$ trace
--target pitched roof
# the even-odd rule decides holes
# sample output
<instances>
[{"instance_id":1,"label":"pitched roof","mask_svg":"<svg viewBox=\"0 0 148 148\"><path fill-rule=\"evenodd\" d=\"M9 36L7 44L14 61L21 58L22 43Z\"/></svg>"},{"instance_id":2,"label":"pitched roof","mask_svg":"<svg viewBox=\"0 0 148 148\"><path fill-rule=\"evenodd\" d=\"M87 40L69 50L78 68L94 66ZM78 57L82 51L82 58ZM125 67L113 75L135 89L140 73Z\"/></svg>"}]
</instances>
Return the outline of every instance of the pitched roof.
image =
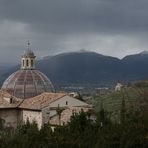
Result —
<instances>
[{"instance_id":1,"label":"pitched roof","mask_svg":"<svg viewBox=\"0 0 148 148\"><path fill-rule=\"evenodd\" d=\"M36 110L40 110L45 107L49 105L49 103L50 103L66 95L65 93L49 93L45 92L47 93L42 93L42 94L32 98L30 98L23 100L23 101L19 107L20 108Z\"/></svg>"},{"instance_id":2,"label":"pitched roof","mask_svg":"<svg viewBox=\"0 0 148 148\"><path fill-rule=\"evenodd\" d=\"M19 106L22 101L22 99L17 98L11 95L5 91L1 90L0 91L0 109L9 108L15 108ZM11 103L10 101L11 98Z\"/></svg>"},{"instance_id":3,"label":"pitched roof","mask_svg":"<svg viewBox=\"0 0 148 148\"><path fill-rule=\"evenodd\" d=\"M41 110L46 107L50 105L49 104L65 96L67 96L67 94L65 93L50 93L46 92L32 98L24 99L20 99L15 97L11 95L7 92L2 90L0 90L0 109L13 108L17 108L31 110ZM89 105L83 105L83 107L88 108L91 106ZM11 98L11 102L10 100Z\"/></svg>"}]
</instances>

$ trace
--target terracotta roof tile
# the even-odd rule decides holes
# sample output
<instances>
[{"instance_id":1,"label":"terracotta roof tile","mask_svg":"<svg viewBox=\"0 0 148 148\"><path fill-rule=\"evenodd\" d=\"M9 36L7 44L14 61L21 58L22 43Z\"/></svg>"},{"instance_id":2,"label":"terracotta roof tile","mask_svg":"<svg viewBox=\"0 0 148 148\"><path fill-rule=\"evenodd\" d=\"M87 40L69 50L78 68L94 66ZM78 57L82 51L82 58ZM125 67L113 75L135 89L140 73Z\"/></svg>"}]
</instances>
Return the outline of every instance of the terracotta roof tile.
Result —
<instances>
[{"instance_id":1,"label":"terracotta roof tile","mask_svg":"<svg viewBox=\"0 0 148 148\"><path fill-rule=\"evenodd\" d=\"M19 106L22 101L22 99L17 98L11 95L5 91L1 90L0 91L0 109L9 108L15 108ZM9 98L10 100L11 98L11 104L10 102Z\"/></svg>"},{"instance_id":2,"label":"terracotta roof tile","mask_svg":"<svg viewBox=\"0 0 148 148\"><path fill-rule=\"evenodd\" d=\"M50 103L66 95L65 93L49 93L45 92L47 93L42 93L42 94L32 98L25 99L21 104L19 107L19 108L23 108L30 109L40 110L45 107L49 105L49 103Z\"/></svg>"}]
</instances>

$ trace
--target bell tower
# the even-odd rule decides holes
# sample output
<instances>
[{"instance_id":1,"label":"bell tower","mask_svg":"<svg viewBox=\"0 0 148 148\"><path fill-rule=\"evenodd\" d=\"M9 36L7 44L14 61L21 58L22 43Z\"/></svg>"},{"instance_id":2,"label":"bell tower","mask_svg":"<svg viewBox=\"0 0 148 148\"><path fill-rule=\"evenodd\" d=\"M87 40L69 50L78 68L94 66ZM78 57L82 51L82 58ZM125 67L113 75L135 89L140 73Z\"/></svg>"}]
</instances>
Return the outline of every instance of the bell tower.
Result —
<instances>
[{"instance_id":1,"label":"bell tower","mask_svg":"<svg viewBox=\"0 0 148 148\"><path fill-rule=\"evenodd\" d=\"M35 69L35 59L36 57L33 52L30 48L30 42L28 41L27 45L27 49L22 56L21 61L21 69L27 70L29 69L32 70L30 69Z\"/></svg>"}]
</instances>

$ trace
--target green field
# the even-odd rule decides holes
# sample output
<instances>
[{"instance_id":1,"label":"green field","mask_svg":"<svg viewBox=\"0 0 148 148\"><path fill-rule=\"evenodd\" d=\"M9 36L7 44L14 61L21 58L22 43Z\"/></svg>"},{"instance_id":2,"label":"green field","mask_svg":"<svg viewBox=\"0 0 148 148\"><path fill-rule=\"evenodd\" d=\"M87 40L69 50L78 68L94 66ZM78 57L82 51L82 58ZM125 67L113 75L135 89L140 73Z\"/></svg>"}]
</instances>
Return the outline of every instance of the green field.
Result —
<instances>
[{"instance_id":1,"label":"green field","mask_svg":"<svg viewBox=\"0 0 148 148\"><path fill-rule=\"evenodd\" d=\"M132 104L132 102L142 98L148 91L148 88L129 87L126 87L121 90L122 91L116 91L118 92L112 91L112 92L101 95L97 95L92 98L91 103L93 104L94 108L98 113L102 107L103 109L104 107L104 111L105 110L112 113L119 112L121 108L122 101L124 100L125 102L125 106L129 104L131 102Z\"/></svg>"}]
</instances>

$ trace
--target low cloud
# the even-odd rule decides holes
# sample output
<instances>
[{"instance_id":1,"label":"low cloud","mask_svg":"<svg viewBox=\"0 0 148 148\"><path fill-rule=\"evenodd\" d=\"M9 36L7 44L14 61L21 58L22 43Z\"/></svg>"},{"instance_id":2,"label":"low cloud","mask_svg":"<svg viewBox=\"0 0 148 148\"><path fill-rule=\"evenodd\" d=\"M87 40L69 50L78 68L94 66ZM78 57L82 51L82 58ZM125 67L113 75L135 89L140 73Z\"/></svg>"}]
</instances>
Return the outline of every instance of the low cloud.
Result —
<instances>
[{"instance_id":1,"label":"low cloud","mask_svg":"<svg viewBox=\"0 0 148 148\"><path fill-rule=\"evenodd\" d=\"M83 48L89 50L95 51L104 54L120 57L120 58L126 55L139 52L143 50L147 50L148 44L147 39L148 35L148 1L146 0L85 0L12 0L14 1L6 0L0 0L0 53L0 62L5 61L6 57L10 57L10 61L17 61L19 57L26 48L26 44L27 40L30 40L32 49L37 53L37 56L52 55L61 52L75 51Z\"/></svg>"}]
</instances>

